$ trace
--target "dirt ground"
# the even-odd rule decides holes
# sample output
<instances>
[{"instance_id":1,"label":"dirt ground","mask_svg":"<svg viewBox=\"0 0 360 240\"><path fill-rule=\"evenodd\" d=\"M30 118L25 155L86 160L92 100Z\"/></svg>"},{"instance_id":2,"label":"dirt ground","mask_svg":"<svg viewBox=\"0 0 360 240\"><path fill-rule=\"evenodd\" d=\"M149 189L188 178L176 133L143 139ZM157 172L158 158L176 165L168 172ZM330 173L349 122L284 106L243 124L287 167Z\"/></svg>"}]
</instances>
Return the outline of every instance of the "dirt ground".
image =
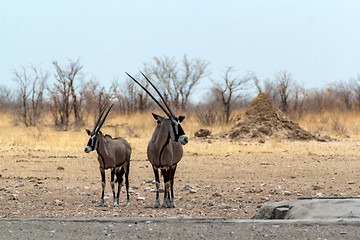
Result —
<instances>
[{"instance_id":1,"label":"dirt ground","mask_svg":"<svg viewBox=\"0 0 360 240\"><path fill-rule=\"evenodd\" d=\"M82 148L71 148L52 151L48 149L20 147L3 144L0 148L0 216L2 220L0 225L4 228L5 220L18 219L26 220L43 218L50 219L69 220L77 218L88 219L114 219L128 217L153 218L173 217L182 218L208 218L219 217L226 220L241 219L250 219L263 203L303 197L360 197L360 190L358 152L360 142L348 140L326 142L308 141L287 142L274 139L261 144L257 143L232 142L224 139L201 139L191 138L191 147L185 146L185 154L178 166L175 178L175 198L177 207L173 209L154 209L155 196L153 180L153 172L144 150L134 149L130 168L131 206L126 206L125 189L122 190L119 207L112 207L112 195L107 171L105 207L97 207L100 199L101 185L96 153L86 154ZM35 228L37 222L31 222Z\"/></svg>"}]
</instances>

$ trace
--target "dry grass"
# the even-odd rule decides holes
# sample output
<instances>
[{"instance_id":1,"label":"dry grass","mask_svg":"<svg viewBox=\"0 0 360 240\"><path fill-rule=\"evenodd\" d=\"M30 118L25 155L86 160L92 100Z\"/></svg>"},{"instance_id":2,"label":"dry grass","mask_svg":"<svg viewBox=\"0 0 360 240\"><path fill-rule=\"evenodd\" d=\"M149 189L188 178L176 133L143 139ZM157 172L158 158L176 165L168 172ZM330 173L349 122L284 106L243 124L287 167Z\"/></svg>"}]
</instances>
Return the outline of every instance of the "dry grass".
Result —
<instances>
[{"instance_id":1,"label":"dry grass","mask_svg":"<svg viewBox=\"0 0 360 240\"><path fill-rule=\"evenodd\" d=\"M336 138L341 138L360 139L360 112L348 112L330 111L320 113L313 113L305 115L299 122L300 126L314 134L327 135Z\"/></svg>"},{"instance_id":2,"label":"dry grass","mask_svg":"<svg viewBox=\"0 0 360 240\"><path fill-rule=\"evenodd\" d=\"M2 130L0 133L0 143L10 148L14 147L18 150L22 149L26 149L30 151L47 152L51 152L55 154L65 154L66 151L70 154L82 154L85 146L88 140L88 135L84 132L85 128L92 129L94 122L94 118L89 118L84 129L72 129L68 131L57 131L51 124L51 115L43 120L43 124L37 127L27 127L19 125L15 126L13 123L13 117L9 114L2 114L0 117L0 126ZM140 113L128 115L109 115L105 124L102 128L103 133L109 134L114 137L122 137L128 140L131 144L134 150L140 153L144 153L148 142L152 135L156 123L150 112L148 113ZM196 120L195 116L188 116L182 125L188 135L192 137L195 131L203 127ZM220 125L218 124L208 127L215 134L229 129L232 125Z\"/></svg>"},{"instance_id":3,"label":"dry grass","mask_svg":"<svg viewBox=\"0 0 360 240\"><path fill-rule=\"evenodd\" d=\"M86 128L92 129L94 120L90 118L83 129L65 131L58 131L49 124L44 124L37 127L14 126L11 114L2 114L0 117L0 126L2 130L0 133L0 142L3 146L14 147L31 151L46 152L55 154L83 154L83 149L87 142L88 137L84 130ZM147 144L155 127L155 122L150 113L140 113L128 115L110 115L102 129L102 131L115 137L123 137L130 142L134 150L140 154L145 153ZM326 112L319 114L308 114L298 121L300 126L314 134L326 135L337 138L341 138L360 139L360 113L356 112L343 113L335 112ZM219 141L214 144L204 144L200 141L193 141L194 144L190 144L186 147L189 152L198 152L211 154L224 153L231 153L235 151L239 151L239 143L232 143ZM213 135L229 130L233 124L215 124L211 126L203 127L196 119L195 113L187 117L183 123L183 127L188 136L192 138L195 131L201 128L206 128L212 131ZM275 151L284 147L280 139L274 139L264 145ZM243 149L252 147L246 144L240 144ZM50 116L43 122L50 123Z\"/></svg>"}]
</instances>

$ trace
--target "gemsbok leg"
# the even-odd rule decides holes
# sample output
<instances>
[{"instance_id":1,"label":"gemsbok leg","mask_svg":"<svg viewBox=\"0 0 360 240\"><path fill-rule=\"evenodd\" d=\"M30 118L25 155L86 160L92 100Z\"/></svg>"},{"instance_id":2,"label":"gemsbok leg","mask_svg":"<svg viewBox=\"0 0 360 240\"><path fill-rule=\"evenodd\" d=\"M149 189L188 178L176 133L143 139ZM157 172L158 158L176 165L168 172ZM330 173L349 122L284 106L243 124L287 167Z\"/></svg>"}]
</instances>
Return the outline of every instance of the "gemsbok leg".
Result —
<instances>
[{"instance_id":1,"label":"gemsbok leg","mask_svg":"<svg viewBox=\"0 0 360 240\"><path fill-rule=\"evenodd\" d=\"M115 171L116 177L116 181L118 184L117 200L117 204L119 204L119 202L120 194L123 182L123 178L124 170L121 166L121 168L117 168L116 173Z\"/></svg>"},{"instance_id":2,"label":"gemsbok leg","mask_svg":"<svg viewBox=\"0 0 360 240\"><path fill-rule=\"evenodd\" d=\"M104 193L106 184L105 179L105 171L104 169L100 169L101 175L102 187L102 191L101 198L99 206L102 207L104 204Z\"/></svg>"},{"instance_id":3,"label":"gemsbok leg","mask_svg":"<svg viewBox=\"0 0 360 240\"><path fill-rule=\"evenodd\" d=\"M160 183L159 174L157 167L153 166L154 173L155 177L156 193L156 197L155 206L153 207L158 208L159 208L160 205L159 194Z\"/></svg>"},{"instance_id":4,"label":"gemsbok leg","mask_svg":"<svg viewBox=\"0 0 360 240\"><path fill-rule=\"evenodd\" d=\"M170 183L171 195L170 208L174 208L176 207L174 197L173 185L174 183L174 178L176 170L177 164L173 165L170 169Z\"/></svg>"},{"instance_id":5,"label":"gemsbok leg","mask_svg":"<svg viewBox=\"0 0 360 240\"><path fill-rule=\"evenodd\" d=\"M129 189L129 174L130 162L128 162L126 166L122 167L125 168L125 182L127 194L127 206L131 205L130 204Z\"/></svg>"},{"instance_id":6,"label":"gemsbok leg","mask_svg":"<svg viewBox=\"0 0 360 240\"><path fill-rule=\"evenodd\" d=\"M164 199L163 203L161 207L169 207L170 199L170 183L169 179L170 171L168 168L164 168L160 170L164 178L164 186L165 190L164 195Z\"/></svg>"},{"instance_id":7,"label":"gemsbok leg","mask_svg":"<svg viewBox=\"0 0 360 240\"><path fill-rule=\"evenodd\" d=\"M118 201L116 197L115 190L115 183L114 179L115 177L115 173L116 169L114 168L112 168L111 171L111 182L110 182L113 194L113 203L114 207L118 207Z\"/></svg>"}]
</instances>

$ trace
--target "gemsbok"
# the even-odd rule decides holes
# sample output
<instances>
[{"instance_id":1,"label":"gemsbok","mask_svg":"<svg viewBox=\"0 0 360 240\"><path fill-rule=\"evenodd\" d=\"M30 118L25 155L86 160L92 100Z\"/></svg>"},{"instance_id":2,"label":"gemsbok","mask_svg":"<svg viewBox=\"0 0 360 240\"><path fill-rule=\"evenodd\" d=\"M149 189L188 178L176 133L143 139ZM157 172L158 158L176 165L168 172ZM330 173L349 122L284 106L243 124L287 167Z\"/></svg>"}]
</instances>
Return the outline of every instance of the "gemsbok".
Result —
<instances>
[{"instance_id":1,"label":"gemsbok","mask_svg":"<svg viewBox=\"0 0 360 240\"><path fill-rule=\"evenodd\" d=\"M109 134L104 135L100 130L103 124L113 105L111 105L107 112L102 120L101 119L107 107L105 107L95 125L93 132L86 128L86 131L89 136L89 140L86 147L84 151L87 153L96 150L98 155L98 159L101 176L102 186L102 193L100 202L99 206L104 206L104 192L106 184L105 179L105 169L111 169L111 178L110 182L113 194L113 204L116 208L119 204L119 199L123 178L125 172L125 182L127 194L127 205L131 204L130 203L129 192L129 181L128 179L129 175L130 161L131 151L131 147L127 141L121 137L117 138L112 138ZM116 181L118 184L118 191L116 196L115 194L115 184L114 177L116 174Z\"/></svg>"},{"instance_id":2,"label":"gemsbok","mask_svg":"<svg viewBox=\"0 0 360 240\"><path fill-rule=\"evenodd\" d=\"M150 92L131 76L127 72L126 74L142 88L157 104L161 108L168 118L163 117L153 113L152 114L157 122L157 124L147 148L147 155L148 159L152 165L155 176L156 193L155 209L160 206L159 194L160 182L158 169L160 169L164 179L164 199L162 207L175 208L174 194L173 187L176 168L183 155L183 149L182 145L186 145L188 142L188 138L180 124L185 118L184 116L176 117L158 90L146 76L141 71L141 73L154 89L160 97L167 109L167 110L160 104Z\"/></svg>"}]
</instances>

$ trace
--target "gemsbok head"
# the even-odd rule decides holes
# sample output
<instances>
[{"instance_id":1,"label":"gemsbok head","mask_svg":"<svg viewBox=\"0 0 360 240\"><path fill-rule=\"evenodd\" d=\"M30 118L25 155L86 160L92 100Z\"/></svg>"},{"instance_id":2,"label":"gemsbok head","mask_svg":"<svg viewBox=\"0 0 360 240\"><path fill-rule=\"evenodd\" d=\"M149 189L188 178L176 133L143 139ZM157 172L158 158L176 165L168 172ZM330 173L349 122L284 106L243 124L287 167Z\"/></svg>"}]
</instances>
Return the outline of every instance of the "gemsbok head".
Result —
<instances>
[{"instance_id":1,"label":"gemsbok head","mask_svg":"<svg viewBox=\"0 0 360 240\"><path fill-rule=\"evenodd\" d=\"M148 159L152 165L155 176L156 194L155 209L160 206L159 194L160 182L158 169L160 169L164 179L165 190L164 195L164 199L162 207L174 208L175 207L173 186L175 173L177 164L181 159L183 155L183 149L182 145L186 145L188 143L188 139L181 125L185 117L183 116L176 117L175 115L160 93L150 80L141 72L144 77L150 84L158 94L165 106L165 107L157 101L155 97L143 86L140 83L127 73L126 74L142 88L157 104L163 111L167 117L160 116L156 114L152 114L157 123L156 127L151 138L147 148L147 155Z\"/></svg>"},{"instance_id":2,"label":"gemsbok head","mask_svg":"<svg viewBox=\"0 0 360 240\"><path fill-rule=\"evenodd\" d=\"M109 134L104 135L100 130L104 123L106 118L110 111L113 106L112 104L101 121L101 119L107 107L105 107L97 121L93 130L86 129L86 131L89 136L89 140L87 145L84 151L87 153L96 150L98 155L98 159L101 176L102 186L102 193L100 202L100 206L104 206L104 192L106 184L105 179L105 169L111 169L111 182L110 182L113 194L113 202L114 206L119 206L119 197L123 180L123 176L125 172L125 182L127 193L127 205L131 204L130 203L129 192L129 180L128 180L130 164L131 148L129 144L125 139L121 138L112 138ZM116 196L115 194L115 183L114 178L116 174L116 181L118 184L118 191Z\"/></svg>"}]
</instances>

